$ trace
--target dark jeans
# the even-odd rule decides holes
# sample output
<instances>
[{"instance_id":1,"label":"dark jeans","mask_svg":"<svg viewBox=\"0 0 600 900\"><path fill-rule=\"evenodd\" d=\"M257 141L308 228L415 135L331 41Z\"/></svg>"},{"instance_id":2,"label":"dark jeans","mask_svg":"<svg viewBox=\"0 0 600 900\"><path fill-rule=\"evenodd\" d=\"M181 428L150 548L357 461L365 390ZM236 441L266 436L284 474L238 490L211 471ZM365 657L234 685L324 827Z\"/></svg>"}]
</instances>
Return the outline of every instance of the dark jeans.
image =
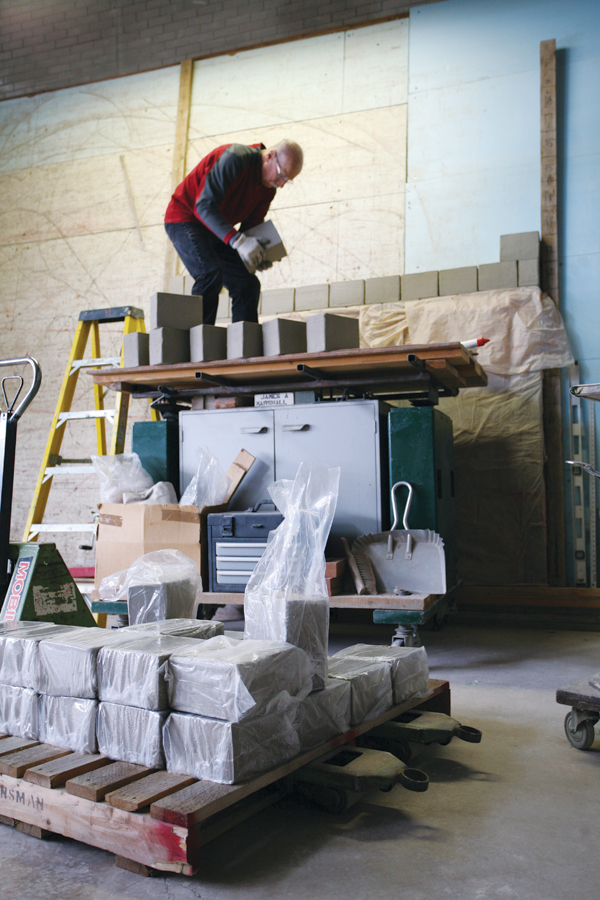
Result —
<instances>
[{"instance_id":1,"label":"dark jeans","mask_svg":"<svg viewBox=\"0 0 600 900\"><path fill-rule=\"evenodd\" d=\"M260 281L256 276L248 272L237 251L225 244L200 222L184 222L180 223L165 223L165 229L181 260L195 281L191 294L203 297L203 324L215 324L220 289L224 286L228 289L231 300L232 322L243 321L258 322L257 314L260 291Z\"/></svg>"}]
</instances>

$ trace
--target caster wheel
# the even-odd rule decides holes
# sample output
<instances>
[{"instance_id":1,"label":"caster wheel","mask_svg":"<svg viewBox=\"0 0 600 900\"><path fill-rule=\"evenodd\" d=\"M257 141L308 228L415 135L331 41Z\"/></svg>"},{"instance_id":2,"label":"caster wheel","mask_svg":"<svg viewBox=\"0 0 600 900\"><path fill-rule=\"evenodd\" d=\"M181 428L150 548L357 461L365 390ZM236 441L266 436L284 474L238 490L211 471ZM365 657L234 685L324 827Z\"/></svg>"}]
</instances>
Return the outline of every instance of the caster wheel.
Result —
<instances>
[{"instance_id":1,"label":"caster wheel","mask_svg":"<svg viewBox=\"0 0 600 900\"><path fill-rule=\"evenodd\" d=\"M211 620L214 615L219 607L218 605L208 604L199 604L197 611L197 618L204 620Z\"/></svg>"},{"instance_id":2,"label":"caster wheel","mask_svg":"<svg viewBox=\"0 0 600 900\"><path fill-rule=\"evenodd\" d=\"M591 748L595 738L594 724L589 721L580 722L576 729L572 729L572 712L569 712L565 719L564 727L567 738L573 747L580 750L587 750Z\"/></svg>"}]
</instances>

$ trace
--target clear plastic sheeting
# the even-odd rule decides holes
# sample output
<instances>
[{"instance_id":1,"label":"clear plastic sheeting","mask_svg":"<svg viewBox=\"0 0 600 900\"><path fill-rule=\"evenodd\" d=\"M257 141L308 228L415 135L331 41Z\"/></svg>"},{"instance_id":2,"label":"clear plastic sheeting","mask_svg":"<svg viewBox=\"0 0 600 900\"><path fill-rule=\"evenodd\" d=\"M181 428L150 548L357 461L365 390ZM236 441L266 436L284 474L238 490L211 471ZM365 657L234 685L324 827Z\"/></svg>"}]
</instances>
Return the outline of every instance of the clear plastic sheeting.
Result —
<instances>
[{"instance_id":1,"label":"clear plastic sheeting","mask_svg":"<svg viewBox=\"0 0 600 900\"><path fill-rule=\"evenodd\" d=\"M215 719L175 712L170 715L165 726L163 736L167 770L177 774L186 774L197 778L225 784L239 783L281 765L298 753L300 749L299 738L294 723L294 707L289 697L282 695L278 707L248 721L233 723Z\"/></svg>"},{"instance_id":2,"label":"clear plastic sheeting","mask_svg":"<svg viewBox=\"0 0 600 900\"><path fill-rule=\"evenodd\" d=\"M200 446L197 451L198 465L196 473L192 478L180 500L182 506L191 505L196 506L201 510L205 507L223 504L231 482L217 459L205 446Z\"/></svg>"},{"instance_id":3,"label":"clear plastic sheeting","mask_svg":"<svg viewBox=\"0 0 600 900\"><path fill-rule=\"evenodd\" d=\"M172 653L179 653L196 646L197 640L168 635L144 637L141 632L138 637L115 646L106 646L99 651L97 663L98 693L100 700L154 710L163 710L169 706L166 680L167 662Z\"/></svg>"},{"instance_id":4,"label":"clear plastic sheeting","mask_svg":"<svg viewBox=\"0 0 600 900\"><path fill-rule=\"evenodd\" d=\"M191 638L204 640L224 634L224 626L222 622L185 618L177 618L154 622L128 626L122 631L133 638L138 636L167 635Z\"/></svg>"},{"instance_id":5,"label":"clear plastic sheeting","mask_svg":"<svg viewBox=\"0 0 600 900\"><path fill-rule=\"evenodd\" d=\"M14 620L16 621L0 621L0 634L7 633L5 632L13 631L36 628L42 628L47 627L47 623L36 621Z\"/></svg>"},{"instance_id":6,"label":"clear plastic sheeting","mask_svg":"<svg viewBox=\"0 0 600 900\"><path fill-rule=\"evenodd\" d=\"M133 625L175 618L191 618L202 591L201 579L195 563L178 550L165 549L149 553L137 559L129 569L121 584L121 591L126 591L128 606L129 622ZM116 579L114 575L102 580L101 589L105 581Z\"/></svg>"},{"instance_id":7,"label":"clear plastic sheeting","mask_svg":"<svg viewBox=\"0 0 600 900\"><path fill-rule=\"evenodd\" d=\"M120 454L90 457L98 477L101 503L123 503L124 492L133 493L143 492L152 487L154 483L152 478L142 465L138 454L133 453Z\"/></svg>"},{"instance_id":8,"label":"clear plastic sheeting","mask_svg":"<svg viewBox=\"0 0 600 900\"><path fill-rule=\"evenodd\" d=\"M39 641L46 637L67 633L73 630L71 626L60 626L49 623L38 623L29 628L19 628L0 632L0 683L27 688L34 689L37 683L36 674Z\"/></svg>"},{"instance_id":9,"label":"clear plastic sheeting","mask_svg":"<svg viewBox=\"0 0 600 900\"><path fill-rule=\"evenodd\" d=\"M101 702L98 709L97 730L98 751L111 759L124 761L153 768L164 768L162 732L168 713L155 711L105 702Z\"/></svg>"},{"instance_id":10,"label":"clear plastic sheeting","mask_svg":"<svg viewBox=\"0 0 600 900\"><path fill-rule=\"evenodd\" d=\"M123 491L123 504L138 503L142 503L160 505L169 505L178 503L177 495L174 486L169 482L160 481L143 491Z\"/></svg>"},{"instance_id":11,"label":"clear plastic sheeting","mask_svg":"<svg viewBox=\"0 0 600 900\"><path fill-rule=\"evenodd\" d=\"M2 733L33 740L38 740L38 695L35 691L6 684L0 684L0 735Z\"/></svg>"},{"instance_id":12,"label":"clear plastic sheeting","mask_svg":"<svg viewBox=\"0 0 600 900\"><path fill-rule=\"evenodd\" d=\"M328 677L323 690L313 692L307 697L297 703L296 725L302 751L319 745L336 735L344 733L349 730L351 717L351 684L347 681Z\"/></svg>"},{"instance_id":13,"label":"clear plastic sheeting","mask_svg":"<svg viewBox=\"0 0 600 900\"><path fill-rule=\"evenodd\" d=\"M378 662L387 663L390 668L393 692L393 703L397 705L412 697L423 696L428 693L429 668L427 654L424 647L395 647L364 644L358 644L342 650L333 656L333 660L340 658L345 659L349 658L362 660L366 662Z\"/></svg>"},{"instance_id":14,"label":"clear plastic sheeting","mask_svg":"<svg viewBox=\"0 0 600 900\"><path fill-rule=\"evenodd\" d=\"M305 652L294 646L283 642L246 640L238 641L218 636L182 653L174 653L169 660L168 669L169 699L171 707L176 710L236 722L251 714L256 715L281 692L285 691L293 696L306 696L311 691L313 668Z\"/></svg>"},{"instance_id":15,"label":"clear plastic sheeting","mask_svg":"<svg viewBox=\"0 0 600 900\"><path fill-rule=\"evenodd\" d=\"M393 695L390 665L386 662L367 662L363 660L351 657L336 657L329 658L329 676L335 679L339 679L350 682L351 690L351 716L350 725L355 726L381 715L393 706Z\"/></svg>"},{"instance_id":16,"label":"clear plastic sheeting","mask_svg":"<svg viewBox=\"0 0 600 900\"><path fill-rule=\"evenodd\" d=\"M96 665L98 653L102 647L123 640L122 632L102 629L81 627L55 637L46 637L38 644L38 664L36 668L34 688L40 693L86 699L97 699L97 684Z\"/></svg>"},{"instance_id":17,"label":"clear plastic sheeting","mask_svg":"<svg viewBox=\"0 0 600 900\"><path fill-rule=\"evenodd\" d=\"M40 695L38 705L39 740L57 747L81 753L97 753L96 733L96 723L98 704L96 700Z\"/></svg>"},{"instance_id":18,"label":"clear plastic sheeting","mask_svg":"<svg viewBox=\"0 0 600 900\"><path fill-rule=\"evenodd\" d=\"M329 602L325 579L325 547L335 511L339 485L340 469L314 464L301 463L294 481L284 480L276 482L268 489L272 500L286 518L272 534L264 554L256 566L245 590L245 639L285 641L296 645L306 652L314 665L314 687L323 687L327 674L327 657L329 618Z\"/></svg>"}]
</instances>

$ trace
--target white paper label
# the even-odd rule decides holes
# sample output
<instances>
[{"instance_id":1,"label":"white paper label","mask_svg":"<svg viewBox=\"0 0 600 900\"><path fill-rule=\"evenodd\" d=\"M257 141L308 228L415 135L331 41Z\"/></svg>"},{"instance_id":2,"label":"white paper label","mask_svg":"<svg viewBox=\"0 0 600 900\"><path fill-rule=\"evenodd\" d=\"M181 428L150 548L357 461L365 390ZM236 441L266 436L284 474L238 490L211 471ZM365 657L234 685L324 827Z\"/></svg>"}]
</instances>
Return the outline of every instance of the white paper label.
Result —
<instances>
[{"instance_id":1,"label":"white paper label","mask_svg":"<svg viewBox=\"0 0 600 900\"><path fill-rule=\"evenodd\" d=\"M45 590L39 586L33 586L33 598L36 615L43 616L66 612L77 612L77 607L75 585L71 582L64 585L56 591Z\"/></svg>"},{"instance_id":2,"label":"white paper label","mask_svg":"<svg viewBox=\"0 0 600 900\"><path fill-rule=\"evenodd\" d=\"M280 393L270 393L256 394L254 398L254 403L255 407L268 407L294 405L294 392L282 392Z\"/></svg>"}]
</instances>

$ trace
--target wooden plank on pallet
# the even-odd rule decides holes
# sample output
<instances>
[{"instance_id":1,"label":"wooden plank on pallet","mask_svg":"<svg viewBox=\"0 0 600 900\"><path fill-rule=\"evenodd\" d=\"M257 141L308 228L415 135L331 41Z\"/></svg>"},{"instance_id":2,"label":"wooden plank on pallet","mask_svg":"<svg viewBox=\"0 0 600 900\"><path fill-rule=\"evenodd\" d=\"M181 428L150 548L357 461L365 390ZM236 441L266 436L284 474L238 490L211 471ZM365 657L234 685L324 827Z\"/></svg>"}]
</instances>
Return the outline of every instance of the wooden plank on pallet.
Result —
<instances>
[{"instance_id":1,"label":"wooden plank on pallet","mask_svg":"<svg viewBox=\"0 0 600 900\"><path fill-rule=\"evenodd\" d=\"M158 874L158 871L146 865L119 855L115 855L115 865L120 868L124 869L138 875L145 877L154 877Z\"/></svg>"},{"instance_id":2,"label":"wooden plank on pallet","mask_svg":"<svg viewBox=\"0 0 600 900\"><path fill-rule=\"evenodd\" d=\"M14 828L18 831L41 840L47 840L53 838L53 833L37 825L33 825L8 816L0 815L0 824L6 825Z\"/></svg>"},{"instance_id":3,"label":"wooden plank on pallet","mask_svg":"<svg viewBox=\"0 0 600 900\"><path fill-rule=\"evenodd\" d=\"M199 862L187 848L188 831L153 819L146 813L128 813L105 804L74 797L61 788L49 789L0 774L0 815L28 823L128 858L153 868L176 873L191 875Z\"/></svg>"},{"instance_id":4,"label":"wooden plank on pallet","mask_svg":"<svg viewBox=\"0 0 600 900\"><path fill-rule=\"evenodd\" d=\"M183 775L177 775L162 771L153 773L142 779L129 784L105 795L105 801L115 807L131 812L135 812L159 800L196 782L195 778Z\"/></svg>"},{"instance_id":5,"label":"wooden plank on pallet","mask_svg":"<svg viewBox=\"0 0 600 900\"><path fill-rule=\"evenodd\" d=\"M38 745L40 743L35 740L27 739L15 736L8 736L2 743L0 746L0 757L21 750Z\"/></svg>"},{"instance_id":6,"label":"wooden plank on pallet","mask_svg":"<svg viewBox=\"0 0 600 900\"><path fill-rule=\"evenodd\" d=\"M37 744L35 746L8 754L0 757L0 774L8 775L14 778L21 778L27 769L36 765L45 763L60 757L71 755L71 751L62 749L48 744Z\"/></svg>"},{"instance_id":7,"label":"wooden plank on pallet","mask_svg":"<svg viewBox=\"0 0 600 900\"><path fill-rule=\"evenodd\" d=\"M124 762L115 762L99 770L90 772L68 780L65 785L67 792L76 796L92 801L98 801L103 800L106 794L130 783L143 778L150 774L153 770L146 767Z\"/></svg>"},{"instance_id":8,"label":"wooden plank on pallet","mask_svg":"<svg viewBox=\"0 0 600 900\"><path fill-rule=\"evenodd\" d=\"M280 783L266 787L236 804L216 814L207 821L197 826L190 833L188 843L196 848L201 847L221 836L229 830L277 802L289 794L289 788Z\"/></svg>"},{"instance_id":9,"label":"wooden plank on pallet","mask_svg":"<svg viewBox=\"0 0 600 900\"><path fill-rule=\"evenodd\" d=\"M56 788L64 785L66 781L110 764L111 760L99 754L72 753L68 756L55 759L47 763L29 768L24 775L24 779L28 782L50 788Z\"/></svg>"}]
</instances>

